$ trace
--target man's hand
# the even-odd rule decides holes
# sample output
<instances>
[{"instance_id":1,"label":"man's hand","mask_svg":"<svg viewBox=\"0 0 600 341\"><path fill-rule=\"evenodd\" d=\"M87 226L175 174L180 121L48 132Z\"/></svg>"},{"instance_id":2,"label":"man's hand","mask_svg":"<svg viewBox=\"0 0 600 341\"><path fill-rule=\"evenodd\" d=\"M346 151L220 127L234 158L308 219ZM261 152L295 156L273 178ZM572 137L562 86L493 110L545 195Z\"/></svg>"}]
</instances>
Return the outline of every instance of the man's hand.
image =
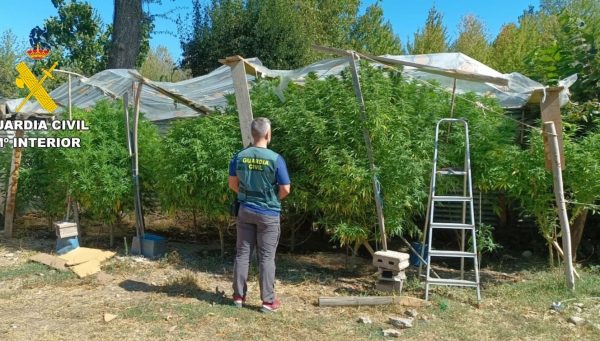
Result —
<instances>
[{"instance_id":1,"label":"man's hand","mask_svg":"<svg viewBox=\"0 0 600 341\"><path fill-rule=\"evenodd\" d=\"M279 195L279 200L282 200L289 195L291 190L291 186L289 184L287 185L279 185L279 190L278 197Z\"/></svg>"},{"instance_id":2,"label":"man's hand","mask_svg":"<svg viewBox=\"0 0 600 341\"><path fill-rule=\"evenodd\" d=\"M239 189L239 180L237 176L229 176L228 180L229 188L236 193L238 193Z\"/></svg>"}]
</instances>

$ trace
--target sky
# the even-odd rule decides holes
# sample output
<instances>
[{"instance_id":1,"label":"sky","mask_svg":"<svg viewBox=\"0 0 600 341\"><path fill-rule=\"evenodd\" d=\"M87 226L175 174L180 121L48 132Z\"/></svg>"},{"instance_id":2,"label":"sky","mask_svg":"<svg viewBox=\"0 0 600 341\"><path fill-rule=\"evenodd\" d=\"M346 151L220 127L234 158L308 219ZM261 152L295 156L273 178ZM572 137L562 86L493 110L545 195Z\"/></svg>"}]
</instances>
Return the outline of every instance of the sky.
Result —
<instances>
[{"instance_id":1,"label":"sky","mask_svg":"<svg viewBox=\"0 0 600 341\"><path fill-rule=\"evenodd\" d=\"M429 10L434 3L437 9L444 14L444 23L447 28L449 37L452 41L457 35L457 27L462 16L466 14L473 14L485 22L490 42L496 36L503 24L516 21L518 16L531 5L538 6L539 0L380 0L384 10L384 15L391 23L394 31L400 38L404 45L413 38L413 33L423 26ZM0 24L0 33L10 28L24 44L28 46L28 36L31 29L37 25L42 26L45 19L57 13L50 0L0 0L0 11L3 15ZM151 47L155 48L160 45L166 46L175 60L181 60L181 49L178 34L178 27L174 21L158 17L155 21L155 32L151 38ZM162 0L160 4L144 4L144 10L149 10L153 14L169 13L170 17L174 19L180 17L185 20L192 11L192 0ZM113 16L113 0L89 0L98 13L104 24L111 24ZM361 8L363 12L367 6L378 0L363 0Z\"/></svg>"}]
</instances>

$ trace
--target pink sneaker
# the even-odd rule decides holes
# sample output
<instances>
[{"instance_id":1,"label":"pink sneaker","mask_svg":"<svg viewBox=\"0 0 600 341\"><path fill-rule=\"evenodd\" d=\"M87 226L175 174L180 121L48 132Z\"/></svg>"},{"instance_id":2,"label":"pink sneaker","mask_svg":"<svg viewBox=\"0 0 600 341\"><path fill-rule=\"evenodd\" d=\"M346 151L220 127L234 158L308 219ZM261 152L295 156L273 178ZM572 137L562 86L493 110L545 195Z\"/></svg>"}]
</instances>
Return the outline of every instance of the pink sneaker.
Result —
<instances>
[{"instance_id":1,"label":"pink sneaker","mask_svg":"<svg viewBox=\"0 0 600 341\"><path fill-rule=\"evenodd\" d=\"M246 301L246 297L244 296L239 296L234 294L233 297L233 301L235 306L239 308L241 308L245 302Z\"/></svg>"},{"instance_id":2,"label":"pink sneaker","mask_svg":"<svg viewBox=\"0 0 600 341\"><path fill-rule=\"evenodd\" d=\"M277 311L280 307L281 306L281 302L279 299L275 299L273 302L269 303L270 302L264 302L263 300L261 311L265 313L273 312Z\"/></svg>"}]
</instances>

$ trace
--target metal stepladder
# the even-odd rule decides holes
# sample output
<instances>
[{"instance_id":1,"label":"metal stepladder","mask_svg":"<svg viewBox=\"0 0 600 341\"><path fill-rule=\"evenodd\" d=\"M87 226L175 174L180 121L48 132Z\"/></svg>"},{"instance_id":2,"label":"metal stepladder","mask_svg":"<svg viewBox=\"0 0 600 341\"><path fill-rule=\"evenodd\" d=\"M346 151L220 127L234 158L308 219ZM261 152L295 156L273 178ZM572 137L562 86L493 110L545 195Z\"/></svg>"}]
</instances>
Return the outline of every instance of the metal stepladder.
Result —
<instances>
[{"instance_id":1,"label":"metal stepladder","mask_svg":"<svg viewBox=\"0 0 600 341\"><path fill-rule=\"evenodd\" d=\"M471 171L469 137L468 124L464 119L446 118L438 121L436 125L433 163L428 212L428 228L426 284L425 293L425 300L429 299L429 289L431 285L437 285L471 287L475 287L477 292L477 302L481 302L479 270L476 239L476 230L475 226L473 193ZM464 127L465 139L464 164L463 168L438 168L438 158L440 127L441 123L456 124L462 124ZM435 258L449 258L447 257L460 258L461 262L461 279L441 278L432 278L431 260ZM439 250L432 247L434 231L442 229L453 230L460 233L459 250ZM438 176L463 176L463 195L437 195L436 190L436 181ZM443 222L434 220L436 204L449 204L456 208L456 203L462 203L462 218L460 222ZM468 280L464 279L465 269L465 259L472 259L474 266L474 280ZM466 232L470 232L472 250L465 250Z\"/></svg>"}]
</instances>

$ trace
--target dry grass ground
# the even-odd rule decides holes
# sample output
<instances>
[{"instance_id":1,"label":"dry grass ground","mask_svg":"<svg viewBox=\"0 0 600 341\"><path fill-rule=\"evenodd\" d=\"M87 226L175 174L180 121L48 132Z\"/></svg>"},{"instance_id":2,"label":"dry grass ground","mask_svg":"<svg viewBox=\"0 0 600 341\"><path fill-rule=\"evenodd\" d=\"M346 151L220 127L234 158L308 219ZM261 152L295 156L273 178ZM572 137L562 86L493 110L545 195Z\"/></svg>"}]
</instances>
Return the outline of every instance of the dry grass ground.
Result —
<instances>
[{"instance_id":1,"label":"dry grass ground","mask_svg":"<svg viewBox=\"0 0 600 341\"><path fill-rule=\"evenodd\" d=\"M278 293L284 304L280 312L275 314L260 314L256 270L252 269L249 308L237 309L230 305L232 260L203 252L198 245L170 243L168 256L158 261L139 261L134 258L119 256L106 263L102 275L79 279L69 273L60 273L39 264L27 262L27 258L39 251L50 252L52 240L0 240L0 340L306 340L354 340L383 339L382 330L391 327L387 322L389 316L403 315L406 308L398 305L354 307L321 308L316 305L319 296L349 295L374 295L374 270L366 259L347 263L344 255L323 253L304 256L281 254L278 259ZM575 296L566 291L560 270L546 270L536 262L520 260L519 269L506 274L499 269L484 271L483 301L479 309L473 304L474 290L468 289L435 288L431 307L418 309L418 316L413 328L402 331L402 338L435 340L599 340L600 333L600 273L579 269L582 277ZM412 275L405 285L405 293L418 297L422 295L422 288ZM574 313L586 319L586 325L574 326L566 321ZM565 310L553 314L549 309L551 302L564 301ZM374 323L367 326L356 321L361 316L369 316ZM113 321L105 322L103 318L105 313L117 315ZM580 313L573 303L584 303Z\"/></svg>"}]
</instances>

